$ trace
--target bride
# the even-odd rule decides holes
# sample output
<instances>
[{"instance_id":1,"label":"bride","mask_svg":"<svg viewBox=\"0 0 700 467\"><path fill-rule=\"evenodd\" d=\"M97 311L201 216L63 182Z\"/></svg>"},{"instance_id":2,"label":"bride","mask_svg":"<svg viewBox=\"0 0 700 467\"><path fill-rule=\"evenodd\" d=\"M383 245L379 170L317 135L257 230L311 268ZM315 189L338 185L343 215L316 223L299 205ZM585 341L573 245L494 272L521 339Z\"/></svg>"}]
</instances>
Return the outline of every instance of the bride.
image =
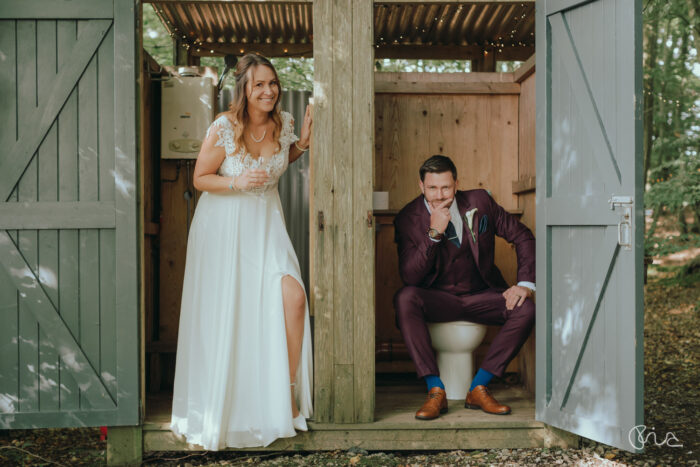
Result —
<instances>
[{"instance_id":1,"label":"bride","mask_svg":"<svg viewBox=\"0 0 700 467\"><path fill-rule=\"evenodd\" d=\"M311 116L307 107L300 139L294 135L292 115L280 110L281 88L276 71L269 60L256 54L247 54L239 60L235 73L236 82L234 98L229 111L219 115L208 130L196 163L193 179L195 187L202 192L189 232L179 329L171 425L171 429L189 442L211 450L233 447L266 446L278 438L295 436L296 430L307 431L306 420L312 413L312 357L308 308L298 261L286 230L277 185L286 168L307 150L310 139Z\"/></svg>"}]
</instances>

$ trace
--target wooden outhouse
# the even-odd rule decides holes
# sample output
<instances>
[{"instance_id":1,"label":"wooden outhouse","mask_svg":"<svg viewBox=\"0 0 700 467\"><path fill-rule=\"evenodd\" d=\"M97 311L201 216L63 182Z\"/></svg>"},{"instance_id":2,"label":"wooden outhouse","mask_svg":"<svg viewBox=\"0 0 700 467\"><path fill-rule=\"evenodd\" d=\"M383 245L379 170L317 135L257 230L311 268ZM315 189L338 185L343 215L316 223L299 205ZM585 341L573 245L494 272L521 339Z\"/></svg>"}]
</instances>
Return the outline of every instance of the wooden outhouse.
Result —
<instances>
[{"instance_id":1,"label":"wooden outhouse","mask_svg":"<svg viewBox=\"0 0 700 467\"><path fill-rule=\"evenodd\" d=\"M309 298L313 316L314 362L314 415L309 432L268 445L267 450L331 450L357 446L372 450L522 447L572 443L580 435L633 451L642 449L628 434L643 421L643 302L642 298L643 194L641 171L641 0L436 1L432 0L151 0L176 40L179 63L197 64L199 56L256 51L268 56L314 57L314 122L311 158ZM154 199L150 75L159 68L141 52L141 2L130 0L4 0L0 5L0 191L0 429L109 425L108 460L114 464L136 462L144 450L196 450L168 431L169 400L146 395L147 370L172 350L173 342L145 344L152 314L152 240L160 235L158 222L146 217ZM448 415L429 423L412 418L425 390L376 377L411 367L401 356L401 337L393 327L392 295L398 287L392 221L397 210L418 194L417 171L420 162L436 152L456 160L462 189L482 187L535 232L537 239L537 319L535 332L509 370L514 373L510 387L496 390L496 396L514 408L512 416L494 417L452 404ZM380 58L471 59L472 73L382 73L375 64ZM497 244L497 263L508 281L514 282L515 255L507 243ZM374 191L389 192L389 209L373 212ZM523 61L515 72L496 73L498 60Z\"/></svg>"}]
</instances>

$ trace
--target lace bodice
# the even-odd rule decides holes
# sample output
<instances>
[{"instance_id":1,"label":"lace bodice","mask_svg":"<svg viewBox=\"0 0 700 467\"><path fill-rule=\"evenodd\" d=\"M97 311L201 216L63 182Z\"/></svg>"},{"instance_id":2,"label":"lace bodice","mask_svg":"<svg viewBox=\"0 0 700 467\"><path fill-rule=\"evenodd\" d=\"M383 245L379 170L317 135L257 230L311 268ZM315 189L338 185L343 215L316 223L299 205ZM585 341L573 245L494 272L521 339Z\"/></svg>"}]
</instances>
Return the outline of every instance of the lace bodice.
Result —
<instances>
[{"instance_id":1,"label":"lace bodice","mask_svg":"<svg viewBox=\"0 0 700 467\"><path fill-rule=\"evenodd\" d=\"M224 148L226 156L218 170L219 174L228 177L238 176L248 169L265 169L271 177L265 185L247 190L247 192L260 193L276 188L280 177L288 167L290 145L299 139L294 133L291 113L281 111L282 127L279 138L280 151L268 158L253 158L250 153L246 153L241 149L237 150L234 139L234 132L232 122L223 114L213 122L207 131L206 138L214 130L218 137L215 146Z\"/></svg>"}]
</instances>

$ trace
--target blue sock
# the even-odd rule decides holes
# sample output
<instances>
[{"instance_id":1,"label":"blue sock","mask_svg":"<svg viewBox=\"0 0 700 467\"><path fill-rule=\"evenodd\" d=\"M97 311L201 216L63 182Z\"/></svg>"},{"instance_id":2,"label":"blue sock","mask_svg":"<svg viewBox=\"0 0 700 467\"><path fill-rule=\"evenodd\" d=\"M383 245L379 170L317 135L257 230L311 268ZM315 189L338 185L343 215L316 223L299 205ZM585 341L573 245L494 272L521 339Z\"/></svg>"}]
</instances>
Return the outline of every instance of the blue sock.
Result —
<instances>
[{"instance_id":1,"label":"blue sock","mask_svg":"<svg viewBox=\"0 0 700 467\"><path fill-rule=\"evenodd\" d=\"M480 367L473 379L469 391L473 390L477 386L482 385L487 386L490 382L494 376L493 374L481 368Z\"/></svg>"},{"instance_id":2,"label":"blue sock","mask_svg":"<svg viewBox=\"0 0 700 467\"><path fill-rule=\"evenodd\" d=\"M433 375L426 375L424 378L427 385L428 391L435 387L440 387L441 389L445 389L445 387L439 376Z\"/></svg>"}]
</instances>

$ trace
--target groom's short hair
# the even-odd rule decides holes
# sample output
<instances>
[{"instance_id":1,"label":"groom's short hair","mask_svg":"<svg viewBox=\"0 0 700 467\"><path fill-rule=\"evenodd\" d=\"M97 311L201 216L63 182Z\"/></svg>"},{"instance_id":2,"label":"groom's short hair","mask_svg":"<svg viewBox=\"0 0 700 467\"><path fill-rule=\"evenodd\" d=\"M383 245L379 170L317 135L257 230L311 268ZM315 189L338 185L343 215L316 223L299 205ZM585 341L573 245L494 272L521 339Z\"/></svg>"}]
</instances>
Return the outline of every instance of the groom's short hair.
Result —
<instances>
[{"instance_id":1,"label":"groom's short hair","mask_svg":"<svg viewBox=\"0 0 700 467\"><path fill-rule=\"evenodd\" d=\"M442 173L450 171L452 173L454 180L457 180L457 168L449 157L442 155L433 155L423 163L419 170L420 180L423 181L426 173Z\"/></svg>"}]
</instances>

